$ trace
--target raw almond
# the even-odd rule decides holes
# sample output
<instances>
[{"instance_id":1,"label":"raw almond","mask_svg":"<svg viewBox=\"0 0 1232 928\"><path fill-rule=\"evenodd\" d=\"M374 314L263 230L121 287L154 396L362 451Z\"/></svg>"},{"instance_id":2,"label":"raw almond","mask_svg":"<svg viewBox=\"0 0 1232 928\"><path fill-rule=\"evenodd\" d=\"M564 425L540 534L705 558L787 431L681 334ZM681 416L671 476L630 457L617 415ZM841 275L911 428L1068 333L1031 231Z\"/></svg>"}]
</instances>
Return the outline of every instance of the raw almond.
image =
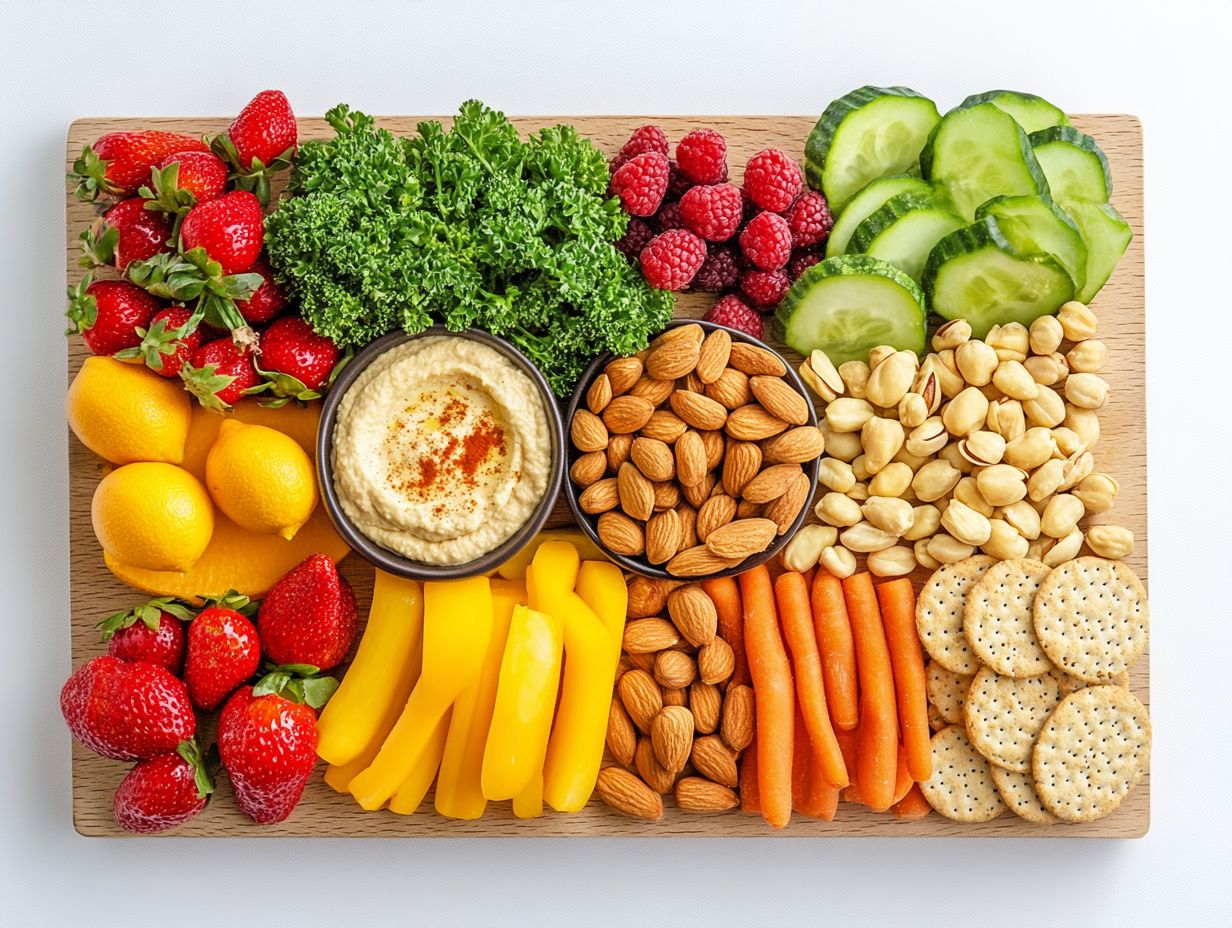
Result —
<instances>
[{"instance_id":1,"label":"raw almond","mask_svg":"<svg viewBox=\"0 0 1232 928\"><path fill-rule=\"evenodd\" d=\"M697 677L697 664L694 658L685 652L673 649L668 649L659 652L656 656L654 668L654 678L662 687L673 688L688 687Z\"/></svg>"},{"instance_id":2,"label":"raw almond","mask_svg":"<svg viewBox=\"0 0 1232 928\"><path fill-rule=\"evenodd\" d=\"M716 636L710 643L701 647L697 657L698 676L704 683L719 684L729 679L734 671L735 665L734 653L730 645L722 638Z\"/></svg>"},{"instance_id":3,"label":"raw almond","mask_svg":"<svg viewBox=\"0 0 1232 928\"><path fill-rule=\"evenodd\" d=\"M670 397L671 408L680 418L695 429L710 430L722 428L726 421L727 411L721 404L699 393L682 390L676 390Z\"/></svg>"},{"instance_id":4,"label":"raw almond","mask_svg":"<svg viewBox=\"0 0 1232 928\"><path fill-rule=\"evenodd\" d=\"M604 478L592 483L583 490L578 499L579 507L588 514L600 514L616 508L620 503L616 478Z\"/></svg>"},{"instance_id":5,"label":"raw almond","mask_svg":"<svg viewBox=\"0 0 1232 928\"><path fill-rule=\"evenodd\" d=\"M736 787L739 781L735 754L722 740L720 736L711 734L703 736L694 740L690 759L697 772L708 779L725 786Z\"/></svg>"},{"instance_id":6,"label":"raw almond","mask_svg":"<svg viewBox=\"0 0 1232 928\"><path fill-rule=\"evenodd\" d=\"M617 489L621 507L625 513L634 519L644 521L649 519L654 509L654 492L652 484L633 462L626 462L620 466L617 479Z\"/></svg>"},{"instance_id":7,"label":"raw almond","mask_svg":"<svg viewBox=\"0 0 1232 928\"><path fill-rule=\"evenodd\" d=\"M762 448L763 458L767 464L788 463L801 464L819 457L823 453L825 445L823 433L816 427L807 425L791 429L764 442Z\"/></svg>"},{"instance_id":8,"label":"raw almond","mask_svg":"<svg viewBox=\"0 0 1232 928\"><path fill-rule=\"evenodd\" d=\"M785 375L787 370L786 365L778 355L766 348L742 342L733 342L730 353L729 365L749 376L762 375L781 377Z\"/></svg>"},{"instance_id":9,"label":"raw almond","mask_svg":"<svg viewBox=\"0 0 1232 928\"><path fill-rule=\"evenodd\" d=\"M665 403L676 388L675 381L671 380L660 380L643 375L633 386L627 394L645 399L657 407Z\"/></svg>"},{"instance_id":10,"label":"raw almond","mask_svg":"<svg viewBox=\"0 0 1232 928\"><path fill-rule=\"evenodd\" d=\"M697 394L703 394L705 385L697 375L696 371L692 371L681 378L677 379L677 388L680 390Z\"/></svg>"},{"instance_id":11,"label":"raw almond","mask_svg":"<svg viewBox=\"0 0 1232 928\"><path fill-rule=\"evenodd\" d=\"M723 695L717 686L699 681L693 683L690 688L690 709L693 714L695 730L703 734L710 734L716 731L720 725L722 707L725 700Z\"/></svg>"},{"instance_id":12,"label":"raw almond","mask_svg":"<svg viewBox=\"0 0 1232 928\"><path fill-rule=\"evenodd\" d=\"M727 441L726 437L722 431L718 430L699 430L706 450L707 470L717 469L724 459Z\"/></svg>"},{"instance_id":13,"label":"raw almond","mask_svg":"<svg viewBox=\"0 0 1232 928\"><path fill-rule=\"evenodd\" d=\"M614 396L611 383L607 374L603 373L596 378L587 391L586 396L587 407L592 413L600 414Z\"/></svg>"},{"instance_id":14,"label":"raw almond","mask_svg":"<svg viewBox=\"0 0 1232 928\"><path fill-rule=\"evenodd\" d=\"M711 473L707 471L699 482L690 486L682 486L681 491L683 496L694 508L700 508L711 496L717 483L716 477Z\"/></svg>"},{"instance_id":15,"label":"raw almond","mask_svg":"<svg viewBox=\"0 0 1232 928\"><path fill-rule=\"evenodd\" d=\"M726 811L735 808L739 803L739 798L735 790L701 777L683 777L674 786L674 797L678 808L688 811L705 813Z\"/></svg>"},{"instance_id":16,"label":"raw almond","mask_svg":"<svg viewBox=\"0 0 1232 928\"><path fill-rule=\"evenodd\" d=\"M668 794L672 789L677 775L670 772L660 763L655 755L650 737L640 738L635 750L634 765L638 774L649 788L659 794Z\"/></svg>"},{"instance_id":17,"label":"raw almond","mask_svg":"<svg viewBox=\"0 0 1232 928\"><path fill-rule=\"evenodd\" d=\"M762 449L755 443L743 441L733 441L728 444L725 458L723 462L722 479L725 492L735 498L739 498L745 487L759 471L762 463L763 455Z\"/></svg>"},{"instance_id":18,"label":"raw almond","mask_svg":"<svg viewBox=\"0 0 1232 928\"><path fill-rule=\"evenodd\" d=\"M730 357L732 342L729 333L723 330L717 329L709 332L705 337L701 346L695 372L704 385L715 382L726 368Z\"/></svg>"},{"instance_id":19,"label":"raw almond","mask_svg":"<svg viewBox=\"0 0 1232 928\"><path fill-rule=\"evenodd\" d=\"M650 417L640 431L643 436L659 440L668 444L673 444L687 431L687 424L672 412L668 410L658 409Z\"/></svg>"},{"instance_id":20,"label":"raw almond","mask_svg":"<svg viewBox=\"0 0 1232 928\"><path fill-rule=\"evenodd\" d=\"M684 688L662 688L662 697L664 706L675 706L688 707L688 690Z\"/></svg>"},{"instance_id":21,"label":"raw almond","mask_svg":"<svg viewBox=\"0 0 1232 928\"><path fill-rule=\"evenodd\" d=\"M761 504L755 503L745 500L741 500L737 506L736 517L738 519L756 518L761 516L765 507Z\"/></svg>"},{"instance_id":22,"label":"raw almond","mask_svg":"<svg viewBox=\"0 0 1232 928\"><path fill-rule=\"evenodd\" d=\"M696 533L696 526L697 510L687 503L678 503L675 508L680 519L681 531L681 550L697 546L698 540Z\"/></svg>"},{"instance_id":23,"label":"raw almond","mask_svg":"<svg viewBox=\"0 0 1232 928\"><path fill-rule=\"evenodd\" d=\"M589 486L603 477L607 466L607 457L603 451L594 451L579 456L574 462L570 469L570 477L573 482L583 487Z\"/></svg>"},{"instance_id":24,"label":"raw almond","mask_svg":"<svg viewBox=\"0 0 1232 928\"><path fill-rule=\"evenodd\" d=\"M706 386L704 395L722 404L727 410L732 410L749 403L752 397L747 375L728 366L720 375L718 379Z\"/></svg>"},{"instance_id":25,"label":"raw almond","mask_svg":"<svg viewBox=\"0 0 1232 928\"><path fill-rule=\"evenodd\" d=\"M788 531L808 500L810 485L809 478L802 472L792 477L785 492L764 506L762 515L776 523L777 533L781 535Z\"/></svg>"},{"instance_id":26,"label":"raw almond","mask_svg":"<svg viewBox=\"0 0 1232 928\"><path fill-rule=\"evenodd\" d=\"M653 482L670 480L675 474L675 464L673 452L670 446L659 440L639 435L633 439L630 449L630 458L642 473Z\"/></svg>"},{"instance_id":27,"label":"raw almond","mask_svg":"<svg viewBox=\"0 0 1232 928\"><path fill-rule=\"evenodd\" d=\"M742 685L729 686L724 696L721 720L721 733L723 741L735 752L742 751L752 743L754 735L755 707L753 690L750 686Z\"/></svg>"},{"instance_id":28,"label":"raw almond","mask_svg":"<svg viewBox=\"0 0 1232 928\"><path fill-rule=\"evenodd\" d=\"M666 706L656 714L651 725L650 738L655 757L667 772L674 774L680 772L688 761L693 743L694 725L692 713L688 709L681 706Z\"/></svg>"},{"instance_id":29,"label":"raw almond","mask_svg":"<svg viewBox=\"0 0 1232 928\"><path fill-rule=\"evenodd\" d=\"M710 533L716 529L731 522L735 515L738 503L724 493L711 496L700 508L697 513L696 532L699 541L705 542Z\"/></svg>"},{"instance_id":30,"label":"raw almond","mask_svg":"<svg viewBox=\"0 0 1232 928\"><path fill-rule=\"evenodd\" d=\"M634 669L621 676L617 688L622 704L635 726L644 733L648 733L652 719L663 706L659 686L648 671L641 669Z\"/></svg>"},{"instance_id":31,"label":"raw almond","mask_svg":"<svg viewBox=\"0 0 1232 928\"><path fill-rule=\"evenodd\" d=\"M668 508L654 514L646 523L645 532L646 557L649 562L656 565L665 563L679 550L681 539L681 529L679 516L674 509Z\"/></svg>"},{"instance_id":32,"label":"raw almond","mask_svg":"<svg viewBox=\"0 0 1232 928\"><path fill-rule=\"evenodd\" d=\"M634 669L645 671L647 673L652 673L653 671L655 652L649 652L640 654L630 653L626 654L630 665Z\"/></svg>"},{"instance_id":33,"label":"raw almond","mask_svg":"<svg viewBox=\"0 0 1232 928\"><path fill-rule=\"evenodd\" d=\"M643 427L655 411L655 404L645 398L629 394L613 399L603 411L602 419L609 432L613 434L627 434L635 432Z\"/></svg>"},{"instance_id":34,"label":"raw almond","mask_svg":"<svg viewBox=\"0 0 1232 928\"><path fill-rule=\"evenodd\" d=\"M700 355L700 344L689 338L673 338L652 350L646 361L646 371L649 376L657 379L672 380L684 376L695 369Z\"/></svg>"},{"instance_id":35,"label":"raw almond","mask_svg":"<svg viewBox=\"0 0 1232 928\"><path fill-rule=\"evenodd\" d=\"M589 410L580 409L575 412L570 429L571 439L575 447L584 452L602 451L607 447L609 434L607 428L601 419Z\"/></svg>"},{"instance_id":36,"label":"raw almond","mask_svg":"<svg viewBox=\"0 0 1232 928\"><path fill-rule=\"evenodd\" d=\"M620 767L610 766L601 770L596 781L596 789L602 799L616 811L633 818L652 821L662 818L663 808L661 797L636 776Z\"/></svg>"},{"instance_id":37,"label":"raw almond","mask_svg":"<svg viewBox=\"0 0 1232 928\"><path fill-rule=\"evenodd\" d=\"M628 459L633 437L627 434L611 436L606 452L609 472L615 475L619 470L620 466Z\"/></svg>"},{"instance_id":38,"label":"raw almond","mask_svg":"<svg viewBox=\"0 0 1232 928\"><path fill-rule=\"evenodd\" d=\"M788 428L787 422L772 415L758 403L751 403L735 409L729 413L725 426L726 433L733 438L742 441L760 441L777 435Z\"/></svg>"},{"instance_id":39,"label":"raw almond","mask_svg":"<svg viewBox=\"0 0 1232 928\"><path fill-rule=\"evenodd\" d=\"M792 480L802 472L798 464L777 464L764 468L743 488L742 497L750 502L757 503L765 503L777 498L786 492Z\"/></svg>"},{"instance_id":40,"label":"raw almond","mask_svg":"<svg viewBox=\"0 0 1232 928\"><path fill-rule=\"evenodd\" d=\"M750 377L750 388L757 399L765 409L775 416L797 426L805 425L808 421L808 404L805 398L798 393L785 381L779 377L760 375Z\"/></svg>"},{"instance_id":41,"label":"raw almond","mask_svg":"<svg viewBox=\"0 0 1232 928\"><path fill-rule=\"evenodd\" d=\"M666 606L667 596L670 588L669 581L656 578L642 577L634 577L628 584L628 598L626 611L629 618L638 618L656 616L662 613Z\"/></svg>"},{"instance_id":42,"label":"raw almond","mask_svg":"<svg viewBox=\"0 0 1232 928\"><path fill-rule=\"evenodd\" d=\"M641 360L635 357L613 359L604 369L604 374L608 377L611 390L613 396L619 396L625 393L635 384L642 374L643 366Z\"/></svg>"},{"instance_id":43,"label":"raw almond","mask_svg":"<svg viewBox=\"0 0 1232 928\"><path fill-rule=\"evenodd\" d=\"M710 551L720 557L738 560L742 560L765 549L775 537L777 526L772 520L765 518L753 518L736 520L714 530L706 537L705 544Z\"/></svg>"},{"instance_id":44,"label":"raw almond","mask_svg":"<svg viewBox=\"0 0 1232 928\"><path fill-rule=\"evenodd\" d=\"M699 584L686 584L670 592L667 599L667 608L673 622L685 640L697 648L712 642L717 632L718 618L716 606Z\"/></svg>"},{"instance_id":45,"label":"raw almond","mask_svg":"<svg viewBox=\"0 0 1232 928\"><path fill-rule=\"evenodd\" d=\"M627 767L632 764L637 741L637 731L619 699L613 696L610 706L606 740L607 746L614 759L620 764Z\"/></svg>"},{"instance_id":46,"label":"raw almond","mask_svg":"<svg viewBox=\"0 0 1232 928\"><path fill-rule=\"evenodd\" d=\"M684 341L693 344L699 348L703 341L705 332L698 323L689 323L670 327L656 336L649 346L651 351L670 343L678 341Z\"/></svg>"},{"instance_id":47,"label":"raw almond","mask_svg":"<svg viewBox=\"0 0 1232 928\"><path fill-rule=\"evenodd\" d=\"M672 647L680 642L680 635L676 626L665 619L651 616L628 621L624 630L622 644L625 651L632 654L652 653Z\"/></svg>"},{"instance_id":48,"label":"raw almond","mask_svg":"<svg viewBox=\"0 0 1232 928\"><path fill-rule=\"evenodd\" d=\"M742 559L736 559L720 557L714 554L703 544L679 551L666 565L666 570L675 577L694 577L710 575L738 565Z\"/></svg>"},{"instance_id":49,"label":"raw almond","mask_svg":"<svg viewBox=\"0 0 1232 928\"><path fill-rule=\"evenodd\" d=\"M615 553L630 556L638 556L644 552L644 536L642 528L637 522L620 512L608 511L599 516L597 524L597 532L602 543Z\"/></svg>"},{"instance_id":50,"label":"raw almond","mask_svg":"<svg viewBox=\"0 0 1232 928\"><path fill-rule=\"evenodd\" d=\"M703 480L708 471L705 445L700 435L695 431L690 430L684 432L675 443L674 449L677 479L683 488L695 486Z\"/></svg>"},{"instance_id":51,"label":"raw almond","mask_svg":"<svg viewBox=\"0 0 1232 928\"><path fill-rule=\"evenodd\" d=\"M662 481L653 484L656 511L676 508L679 504L681 495L679 486L673 481Z\"/></svg>"}]
</instances>

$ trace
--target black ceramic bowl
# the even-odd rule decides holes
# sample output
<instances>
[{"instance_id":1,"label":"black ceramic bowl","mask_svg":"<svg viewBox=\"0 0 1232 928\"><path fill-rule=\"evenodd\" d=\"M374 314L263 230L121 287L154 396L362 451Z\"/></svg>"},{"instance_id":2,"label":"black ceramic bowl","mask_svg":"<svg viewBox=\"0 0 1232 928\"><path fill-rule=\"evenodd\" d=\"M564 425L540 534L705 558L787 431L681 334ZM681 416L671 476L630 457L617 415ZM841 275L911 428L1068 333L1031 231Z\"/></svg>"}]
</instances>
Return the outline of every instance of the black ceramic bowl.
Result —
<instances>
[{"instance_id":1,"label":"black ceramic bowl","mask_svg":"<svg viewBox=\"0 0 1232 928\"><path fill-rule=\"evenodd\" d=\"M550 514L557 496L564 471L566 442L558 403L543 375L518 349L500 338L475 328L456 332L434 325L420 334L391 333L373 342L360 351L343 369L325 397L316 439L315 456L321 496L331 522L349 546L384 571L405 578L423 580L459 579L487 573L498 567L520 550L540 530ZM338 408L345 393L372 361L388 350L406 342L426 336L450 336L478 341L496 350L529 377L543 401L548 421L551 462L544 495L523 525L512 535L494 549L469 562L453 565L432 564L411 559L377 544L358 529L341 508L333 480L332 440Z\"/></svg>"},{"instance_id":2,"label":"black ceramic bowl","mask_svg":"<svg viewBox=\"0 0 1232 928\"><path fill-rule=\"evenodd\" d=\"M702 577L678 577L667 572L662 565L653 565L643 556L633 557L613 552L600 540L597 529L597 517L584 512L579 503L581 489L567 476L564 480L568 502L577 523L607 557L627 570L644 576L672 580L695 580L736 575L761 564L778 554L802 525L809 511L809 502L805 504L787 532L777 536L765 550L749 557L736 566ZM578 408L584 407L586 393L593 382L615 355L606 353L594 359L584 373L570 400L565 417L566 432ZM726 330L734 342L742 342L775 351L770 346L738 330L700 319L679 319L668 325L669 329L695 323L707 332L718 329ZM786 370L785 379L806 401L810 425L818 425L814 408L804 385L790 363L783 359ZM820 457L802 466L810 482L808 501L816 495ZM582 454L566 439L568 468Z\"/></svg>"}]
</instances>

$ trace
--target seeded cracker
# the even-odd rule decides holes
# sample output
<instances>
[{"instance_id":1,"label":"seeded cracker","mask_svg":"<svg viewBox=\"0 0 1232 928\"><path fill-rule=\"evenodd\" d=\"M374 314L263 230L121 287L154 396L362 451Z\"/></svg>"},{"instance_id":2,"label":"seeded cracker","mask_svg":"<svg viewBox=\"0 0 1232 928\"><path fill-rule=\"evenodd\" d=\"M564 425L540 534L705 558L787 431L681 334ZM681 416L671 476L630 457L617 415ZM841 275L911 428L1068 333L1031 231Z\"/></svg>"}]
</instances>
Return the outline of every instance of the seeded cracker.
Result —
<instances>
[{"instance_id":1,"label":"seeded cracker","mask_svg":"<svg viewBox=\"0 0 1232 928\"><path fill-rule=\"evenodd\" d=\"M1003 800L1011 811L1024 820L1038 824L1055 824L1061 821L1049 812L1037 795L1031 774L1009 770L994 765L990 767L994 781Z\"/></svg>"},{"instance_id":2,"label":"seeded cracker","mask_svg":"<svg viewBox=\"0 0 1232 928\"><path fill-rule=\"evenodd\" d=\"M1052 670L1052 663L1039 645L1033 623L1032 607L1038 588L1051 569L1040 561L1025 558L1002 561L990 567L968 593L963 620L964 632L972 652L979 660L1000 674L1017 678L1035 677Z\"/></svg>"},{"instance_id":3,"label":"seeded cracker","mask_svg":"<svg viewBox=\"0 0 1232 928\"><path fill-rule=\"evenodd\" d=\"M930 704L936 708L941 717L949 724L964 724L963 705L975 675L955 674L946 669L938 661L931 661L926 669L926 682L927 696Z\"/></svg>"},{"instance_id":4,"label":"seeded cracker","mask_svg":"<svg viewBox=\"0 0 1232 928\"><path fill-rule=\"evenodd\" d=\"M1058 678L1051 673L1025 679L1017 679L1000 675L985 667L976 675L965 701L964 716L968 736L974 748L995 765L1024 773L1030 770L1032 750L1040 731L1061 699Z\"/></svg>"},{"instance_id":5,"label":"seeded cracker","mask_svg":"<svg viewBox=\"0 0 1232 928\"><path fill-rule=\"evenodd\" d=\"M919 784L924 796L935 811L952 820L963 822L983 822L993 820L1007 809L993 781L989 763L971 745L961 726L954 725L937 732L932 738L932 778Z\"/></svg>"},{"instance_id":6,"label":"seeded cracker","mask_svg":"<svg viewBox=\"0 0 1232 928\"><path fill-rule=\"evenodd\" d=\"M955 563L941 566L933 573L918 599L916 612L917 628L922 644L931 657L947 669L958 674L974 674L979 668L979 662L970 651L963 628L963 614L968 591L995 561L989 556L977 555Z\"/></svg>"},{"instance_id":7,"label":"seeded cracker","mask_svg":"<svg viewBox=\"0 0 1232 928\"><path fill-rule=\"evenodd\" d=\"M1151 744L1151 728L1147 710L1137 698L1120 686L1092 686L1066 697L1045 724L1033 754L1032 771L1039 797L1051 813L1066 821L1079 822L1094 821L1113 813L1148 767Z\"/></svg>"}]
</instances>

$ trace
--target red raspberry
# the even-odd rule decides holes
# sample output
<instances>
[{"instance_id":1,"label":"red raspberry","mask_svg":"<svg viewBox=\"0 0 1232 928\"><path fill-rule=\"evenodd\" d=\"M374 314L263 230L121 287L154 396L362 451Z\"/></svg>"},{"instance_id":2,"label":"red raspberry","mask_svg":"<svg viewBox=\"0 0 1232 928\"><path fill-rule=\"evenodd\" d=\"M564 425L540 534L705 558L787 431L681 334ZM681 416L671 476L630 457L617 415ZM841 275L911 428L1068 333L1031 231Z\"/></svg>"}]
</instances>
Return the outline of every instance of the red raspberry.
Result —
<instances>
[{"instance_id":1,"label":"red raspberry","mask_svg":"<svg viewBox=\"0 0 1232 928\"><path fill-rule=\"evenodd\" d=\"M680 201L681 214L685 227L708 241L721 242L731 238L739 228L742 216L742 202L739 188L729 183L708 186L704 185L694 186L683 195Z\"/></svg>"},{"instance_id":2,"label":"red raspberry","mask_svg":"<svg viewBox=\"0 0 1232 928\"><path fill-rule=\"evenodd\" d=\"M664 199L677 200L681 198L685 192L693 186L693 182L688 179L680 168L678 162L674 159L669 161L669 178L668 189Z\"/></svg>"},{"instance_id":3,"label":"red raspberry","mask_svg":"<svg viewBox=\"0 0 1232 928\"><path fill-rule=\"evenodd\" d=\"M671 229L678 229L685 228L679 202L665 202L652 220L659 231L667 231Z\"/></svg>"},{"instance_id":4,"label":"red raspberry","mask_svg":"<svg viewBox=\"0 0 1232 928\"><path fill-rule=\"evenodd\" d=\"M762 151L752 157L747 164L744 177L744 185L754 202L763 209L779 212L787 209L799 194L804 184L799 166L779 149L770 148Z\"/></svg>"},{"instance_id":5,"label":"red raspberry","mask_svg":"<svg viewBox=\"0 0 1232 928\"><path fill-rule=\"evenodd\" d=\"M645 152L631 159L616 171L611 180L611 192L619 197L625 211L635 216L651 216L658 210L667 188L669 169L666 157L656 152Z\"/></svg>"},{"instance_id":6,"label":"red raspberry","mask_svg":"<svg viewBox=\"0 0 1232 928\"><path fill-rule=\"evenodd\" d=\"M759 340L763 338L764 330L763 320L759 313L737 294L728 294L717 301L704 316L705 320L735 329Z\"/></svg>"},{"instance_id":7,"label":"red raspberry","mask_svg":"<svg viewBox=\"0 0 1232 928\"><path fill-rule=\"evenodd\" d=\"M738 282L741 269L738 257L732 248L721 246L715 246L708 249L708 256L693 281L692 289L709 292L721 292L734 288Z\"/></svg>"},{"instance_id":8,"label":"red raspberry","mask_svg":"<svg viewBox=\"0 0 1232 928\"><path fill-rule=\"evenodd\" d=\"M640 127L632 133L629 139L620 150L616 158L622 164L645 152L655 152L667 157L669 153L669 145L666 136L661 128L651 124L647 124Z\"/></svg>"},{"instance_id":9,"label":"red raspberry","mask_svg":"<svg viewBox=\"0 0 1232 928\"><path fill-rule=\"evenodd\" d=\"M826 240L834 224L834 220L823 193L809 189L799 196L785 214L796 248L807 248L820 244Z\"/></svg>"},{"instance_id":10,"label":"red raspberry","mask_svg":"<svg viewBox=\"0 0 1232 928\"><path fill-rule=\"evenodd\" d=\"M692 130L677 144L676 157L682 172L695 183L706 184L720 183L726 179L727 174L725 141L722 135L712 129Z\"/></svg>"},{"instance_id":11,"label":"red raspberry","mask_svg":"<svg viewBox=\"0 0 1232 928\"><path fill-rule=\"evenodd\" d=\"M769 271L784 267L790 258L792 249L792 238L787 221L776 213L765 211L755 216L746 226L739 239L740 247L747 258L758 268Z\"/></svg>"},{"instance_id":12,"label":"red raspberry","mask_svg":"<svg viewBox=\"0 0 1232 928\"><path fill-rule=\"evenodd\" d=\"M636 217L631 217L625 235L616 242L616 247L631 260L636 260L647 243L653 238L655 233L648 222Z\"/></svg>"},{"instance_id":13,"label":"red raspberry","mask_svg":"<svg viewBox=\"0 0 1232 928\"><path fill-rule=\"evenodd\" d=\"M817 251L797 251L791 260L788 271L789 278L793 281L797 279L809 268L823 260L823 255Z\"/></svg>"},{"instance_id":14,"label":"red raspberry","mask_svg":"<svg viewBox=\"0 0 1232 928\"><path fill-rule=\"evenodd\" d=\"M688 286L704 262L707 255L707 249L704 241L689 231L682 229L673 229L656 236L643 250L640 257L643 275L652 288L668 290L681 290Z\"/></svg>"},{"instance_id":15,"label":"red raspberry","mask_svg":"<svg viewBox=\"0 0 1232 928\"><path fill-rule=\"evenodd\" d=\"M755 304L765 307L777 306L790 287L790 283L787 273L781 269L767 271L754 269L749 269L742 274L739 282L741 291Z\"/></svg>"}]
</instances>

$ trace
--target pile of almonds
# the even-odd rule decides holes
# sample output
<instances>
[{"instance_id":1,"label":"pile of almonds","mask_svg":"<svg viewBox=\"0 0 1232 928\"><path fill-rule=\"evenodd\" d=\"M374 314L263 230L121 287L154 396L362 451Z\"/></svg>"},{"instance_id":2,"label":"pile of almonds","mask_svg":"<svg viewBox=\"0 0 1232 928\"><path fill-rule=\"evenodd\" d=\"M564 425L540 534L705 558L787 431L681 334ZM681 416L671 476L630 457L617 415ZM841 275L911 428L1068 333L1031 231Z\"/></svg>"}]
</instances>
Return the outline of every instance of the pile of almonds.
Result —
<instances>
[{"instance_id":1,"label":"pile of almonds","mask_svg":"<svg viewBox=\"0 0 1232 928\"><path fill-rule=\"evenodd\" d=\"M718 633L718 618L714 605L700 585L640 577L629 583L629 615L610 713L606 740L611 762L598 774L597 792L609 806L630 817L657 821L663 814L662 796L672 793L679 808L699 812L719 812L738 806L738 763L741 753L752 743L754 734L754 693L742 667L738 675L734 650Z\"/></svg>"},{"instance_id":2,"label":"pile of almonds","mask_svg":"<svg viewBox=\"0 0 1232 928\"><path fill-rule=\"evenodd\" d=\"M577 501L582 512L595 518L600 542L617 554L641 558L679 578L705 576L731 567L764 550L789 529L809 500L811 481L803 465L811 465L823 451L822 433L811 424L808 400L786 379L787 369L779 355L759 345L733 340L727 331L691 323L668 328L641 354L612 360L592 382L569 427L576 455L570 469L571 480L582 488Z\"/></svg>"}]
</instances>

